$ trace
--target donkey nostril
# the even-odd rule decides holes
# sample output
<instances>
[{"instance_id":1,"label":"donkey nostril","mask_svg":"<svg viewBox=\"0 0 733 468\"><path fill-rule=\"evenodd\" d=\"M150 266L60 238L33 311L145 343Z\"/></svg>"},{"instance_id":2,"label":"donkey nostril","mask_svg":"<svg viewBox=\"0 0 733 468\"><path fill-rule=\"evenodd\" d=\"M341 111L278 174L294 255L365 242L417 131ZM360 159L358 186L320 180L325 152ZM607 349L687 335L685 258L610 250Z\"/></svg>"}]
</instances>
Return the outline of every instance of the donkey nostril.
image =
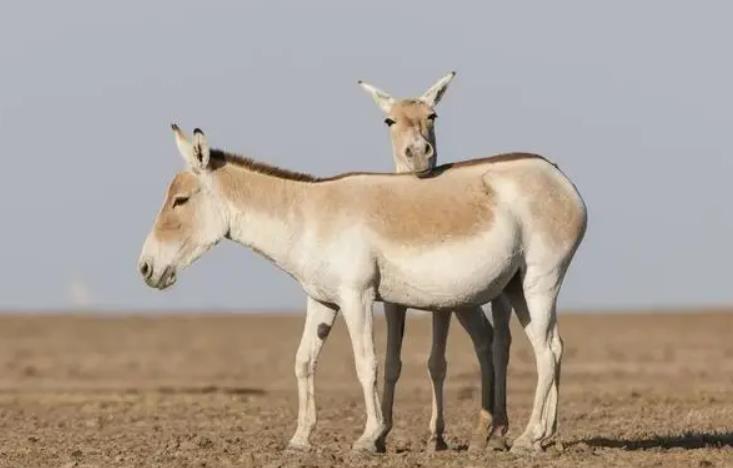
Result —
<instances>
[{"instance_id":1,"label":"donkey nostril","mask_svg":"<svg viewBox=\"0 0 733 468\"><path fill-rule=\"evenodd\" d=\"M424 150L424 154L429 157L431 156L433 152L433 148L431 144L426 142Z\"/></svg>"},{"instance_id":2,"label":"donkey nostril","mask_svg":"<svg viewBox=\"0 0 733 468\"><path fill-rule=\"evenodd\" d=\"M410 147L408 147L405 149L405 153L406 157L411 158L412 156L412 151Z\"/></svg>"},{"instance_id":3,"label":"donkey nostril","mask_svg":"<svg viewBox=\"0 0 733 468\"><path fill-rule=\"evenodd\" d=\"M152 272L152 270L148 262L142 262L139 267L141 273L143 277L147 279L149 277Z\"/></svg>"}]
</instances>

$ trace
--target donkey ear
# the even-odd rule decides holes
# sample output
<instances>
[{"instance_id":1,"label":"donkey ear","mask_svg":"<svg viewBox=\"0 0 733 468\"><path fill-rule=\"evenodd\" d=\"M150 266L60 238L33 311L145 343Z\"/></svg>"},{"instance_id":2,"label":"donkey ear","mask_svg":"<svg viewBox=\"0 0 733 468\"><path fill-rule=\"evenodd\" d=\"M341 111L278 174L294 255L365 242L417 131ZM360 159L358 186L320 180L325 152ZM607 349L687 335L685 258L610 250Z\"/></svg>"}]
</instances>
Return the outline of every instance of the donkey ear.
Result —
<instances>
[{"instance_id":1,"label":"donkey ear","mask_svg":"<svg viewBox=\"0 0 733 468\"><path fill-rule=\"evenodd\" d=\"M195 159L200 169L206 169L209 167L210 155L210 149L206 137L201 129L196 128L193 133L194 134L193 145Z\"/></svg>"},{"instance_id":2,"label":"donkey ear","mask_svg":"<svg viewBox=\"0 0 733 468\"><path fill-rule=\"evenodd\" d=\"M441 78L426 91L420 98L420 100L431 107L436 106L447 89L449 84L456 74L456 72L452 71Z\"/></svg>"},{"instance_id":3,"label":"donkey ear","mask_svg":"<svg viewBox=\"0 0 733 468\"><path fill-rule=\"evenodd\" d=\"M381 108L383 112L388 113L390 112L395 102L394 98L384 91L374 86L360 80L358 83L363 89L369 93L377 105Z\"/></svg>"},{"instance_id":4,"label":"donkey ear","mask_svg":"<svg viewBox=\"0 0 733 468\"><path fill-rule=\"evenodd\" d=\"M205 170L209 166L210 152L209 147L205 136L202 131L198 128L194 130L193 143L175 123L171 125L176 140L176 144L181 155L189 167L195 171Z\"/></svg>"}]
</instances>

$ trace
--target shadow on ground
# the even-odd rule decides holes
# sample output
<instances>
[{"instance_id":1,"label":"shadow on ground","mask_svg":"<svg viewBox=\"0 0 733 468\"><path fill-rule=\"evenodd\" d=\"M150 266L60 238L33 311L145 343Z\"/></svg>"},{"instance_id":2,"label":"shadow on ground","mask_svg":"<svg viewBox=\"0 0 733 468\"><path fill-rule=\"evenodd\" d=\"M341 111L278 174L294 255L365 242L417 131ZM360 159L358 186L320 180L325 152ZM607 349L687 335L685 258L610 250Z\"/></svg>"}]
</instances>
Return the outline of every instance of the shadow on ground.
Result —
<instances>
[{"instance_id":1,"label":"shadow on ground","mask_svg":"<svg viewBox=\"0 0 733 468\"><path fill-rule=\"evenodd\" d=\"M691 432L680 435L672 436L658 436L642 439L593 438L580 440L572 445L584 443L591 447L604 448L615 448L629 451L640 450L644 450L656 448L669 449L674 448L693 449L697 449L709 447L733 447L733 432L715 433Z\"/></svg>"}]
</instances>

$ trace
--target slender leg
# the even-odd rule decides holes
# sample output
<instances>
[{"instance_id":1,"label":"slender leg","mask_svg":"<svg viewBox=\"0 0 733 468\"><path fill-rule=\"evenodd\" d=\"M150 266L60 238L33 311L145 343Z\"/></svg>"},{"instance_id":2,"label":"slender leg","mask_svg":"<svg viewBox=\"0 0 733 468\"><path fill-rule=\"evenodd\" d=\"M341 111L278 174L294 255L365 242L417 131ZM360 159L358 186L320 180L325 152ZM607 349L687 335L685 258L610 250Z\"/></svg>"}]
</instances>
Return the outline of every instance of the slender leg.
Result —
<instances>
[{"instance_id":1,"label":"slender leg","mask_svg":"<svg viewBox=\"0 0 733 468\"><path fill-rule=\"evenodd\" d=\"M493 433L489 441L490 447L495 450L508 450L506 436L509 426L508 419L506 394L507 386L507 373L511 340L510 324L511 312L511 304L507 295L503 294L492 301L492 312L494 328L493 356L494 368L494 386L495 390L493 407L494 415Z\"/></svg>"},{"instance_id":2,"label":"slender leg","mask_svg":"<svg viewBox=\"0 0 733 468\"><path fill-rule=\"evenodd\" d=\"M468 307L456 311L456 315L464 328L468 333L473 343L475 351L479 361L481 373L481 407L477 425L472 435L469 447L469 451L476 451L483 450L491 434L493 422L494 386L492 381L494 372L492 353L493 330L480 307Z\"/></svg>"},{"instance_id":3,"label":"slender leg","mask_svg":"<svg viewBox=\"0 0 733 468\"><path fill-rule=\"evenodd\" d=\"M295 363L295 371L298 387L299 406L298 413L298 423L296 431L288 445L289 449L303 450L310 447L310 435L316 424L316 414L315 389L314 381L317 359L323 343L327 337L333 324L337 311L308 297L306 319L300 344L297 351Z\"/></svg>"},{"instance_id":4,"label":"slender leg","mask_svg":"<svg viewBox=\"0 0 733 468\"><path fill-rule=\"evenodd\" d=\"M373 336L373 315L372 311L373 299L373 293L359 291L344 294L340 304L342 313L350 335L354 354L356 371L363 390L367 417L364 432L354 444L353 450L375 452L379 450L378 442L384 431L384 423L378 397L376 384L377 378L377 364L374 347Z\"/></svg>"},{"instance_id":5,"label":"slender leg","mask_svg":"<svg viewBox=\"0 0 733 468\"><path fill-rule=\"evenodd\" d=\"M406 308L392 303L384 303L384 310L387 326L387 343L385 359L385 370L383 391L382 398L382 411L384 419L385 428L383 433L378 442L380 452L385 450L385 440L393 425L393 404L396 384L400 376L402 364L400 360L406 313Z\"/></svg>"},{"instance_id":6,"label":"slender leg","mask_svg":"<svg viewBox=\"0 0 733 468\"><path fill-rule=\"evenodd\" d=\"M529 339L535 354L538 377L533 407L529 422L524 432L513 442L512 452L542 449L542 443L552 436L556 427L557 378L559 368L558 361L552 347L553 334L556 330L555 306L558 289L558 280L550 275L543 277L533 277L528 273L523 282L523 292L514 291L509 295L513 305Z\"/></svg>"},{"instance_id":7,"label":"slender leg","mask_svg":"<svg viewBox=\"0 0 733 468\"><path fill-rule=\"evenodd\" d=\"M430 350L430 356L428 359L428 372L433 388L433 399L432 412L430 416L430 438L428 441L428 450L433 451L444 450L448 448L443 437L443 432L445 429L445 422L443 418L443 383L445 380L445 375L448 365L445 359L445 346L448 339L448 331L450 327L451 312L441 311L435 311L433 314L433 343Z\"/></svg>"},{"instance_id":8,"label":"slender leg","mask_svg":"<svg viewBox=\"0 0 733 468\"><path fill-rule=\"evenodd\" d=\"M557 434L557 404L559 396L559 391L561 368L561 364L563 349L563 342L560 336L556 319L552 328L550 340L550 346L556 363L554 384L549 396L543 417L546 422L550 425L545 428L545 432L543 438L543 443L552 437Z\"/></svg>"}]
</instances>

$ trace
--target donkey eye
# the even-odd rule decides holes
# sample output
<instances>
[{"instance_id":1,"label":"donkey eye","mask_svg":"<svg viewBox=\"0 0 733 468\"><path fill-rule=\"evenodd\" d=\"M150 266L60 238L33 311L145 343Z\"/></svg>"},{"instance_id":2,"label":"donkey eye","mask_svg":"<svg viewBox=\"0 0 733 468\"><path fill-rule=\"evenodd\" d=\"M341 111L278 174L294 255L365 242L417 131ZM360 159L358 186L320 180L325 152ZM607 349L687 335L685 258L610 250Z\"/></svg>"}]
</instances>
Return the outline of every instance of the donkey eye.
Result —
<instances>
[{"instance_id":1,"label":"donkey eye","mask_svg":"<svg viewBox=\"0 0 733 468\"><path fill-rule=\"evenodd\" d=\"M395 120L394 120L390 118L386 118L384 122L386 123L386 125L390 127L396 123Z\"/></svg>"},{"instance_id":2,"label":"donkey eye","mask_svg":"<svg viewBox=\"0 0 733 468\"><path fill-rule=\"evenodd\" d=\"M438 117L436 113L430 113L432 114L428 115L427 119L433 121Z\"/></svg>"},{"instance_id":3,"label":"donkey eye","mask_svg":"<svg viewBox=\"0 0 733 468\"><path fill-rule=\"evenodd\" d=\"M176 196L173 201L172 207L174 208L180 205L182 205L189 201L189 196Z\"/></svg>"}]
</instances>

